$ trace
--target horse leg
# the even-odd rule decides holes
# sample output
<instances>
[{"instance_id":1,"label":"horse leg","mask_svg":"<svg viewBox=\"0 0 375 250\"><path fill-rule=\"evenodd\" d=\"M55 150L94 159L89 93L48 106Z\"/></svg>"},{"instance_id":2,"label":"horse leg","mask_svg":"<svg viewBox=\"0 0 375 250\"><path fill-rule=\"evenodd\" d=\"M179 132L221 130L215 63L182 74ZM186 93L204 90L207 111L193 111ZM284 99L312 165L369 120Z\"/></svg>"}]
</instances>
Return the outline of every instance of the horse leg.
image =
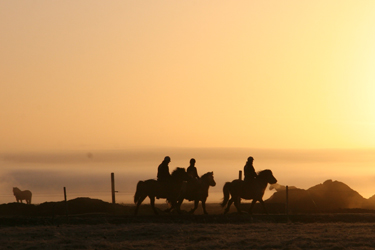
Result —
<instances>
[{"instance_id":1,"label":"horse leg","mask_svg":"<svg viewBox=\"0 0 375 250\"><path fill-rule=\"evenodd\" d=\"M164 210L164 212L169 213L172 209L172 207L170 203L168 205L169 207L168 208Z\"/></svg>"},{"instance_id":2,"label":"horse leg","mask_svg":"<svg viewBox=\"0 0 375 250\"><path fill-rule=\"evenodd\" d=\"M199 200L195 200L194 203L194 208L191 209L190 212L192 215L194 213L198 206L199 202Z\"/></svg>"},{"instance_id":3,"label":"horse leg","mask_svg":"<svg viewBox=\"0 0 375 250\"><path fill-rule=\"evenodd\" d=\"M181 206L183 202L184 199L183 198L179 198L178 202L177 200L176 208L178 213L181 214Z\"/></svg>"},{"instance_id":4,"label":"horse leg","mask_svg":"<svg viewBox=\"0 0 375 250\"><path fill-rule=\"evenodd\" d=\"M139 196L138 202L137 200L136 207L134 213L134 215L137 215L139 207L144 200L147 196L141 196L140 198Z\"/></svg>"},{"instance_id":5,"label":"horse leg","mask_svg":"<svg viewBox=\"0 0 375 250\"><path fill-rule=\"evenodd\" d=\"M240 197L239 197L234 200L234 204L236 208L238 213L242 213L242 212L240 208Z\"/></svg>"},{"instance_id":6,"label":"horse leg","mask_svg":"<svg viewBox=\"0 0 375 250\"><path fill-rule=\"evenodd\" d=\"M173 201L167 200L168 206L169 207L165 210L163 211L167 213L171 212L171 210L175 208L176 204L175 205L176 201Z\"/></svg>"},{"instance_id":7,"label":"horse leg","mask_svg":"<svg viewBox=\"0 0 375 250\"><path fill-rule=\"evenodd\" d=\"M225 208L224 214L228 213L231 205L233 202L233 196L228 202L226 209Z\"/></svg>"},{"instance_id":8,"label":"horse leg","mask_svg":"<svg viewBox=\"0 0 375 250\"><path fill-rule=\"evenodd\" d=\"M153 196L149 196L150 200L150 204L156 216L157 214L158 216L158 213L155 207L155 197Z\"/></svg>"},{"instance_id":9,"label":"horse leg","mask_svg":"<svg viewBox=\"0 0 375 250\"><path fill-rule=\"evenodd\" d=\"M261 203L261 204L266 214L268 215L268 212L265 205L264 201L262 199L258 201Z\"/></svg>"},{"instance_id":10,"label":"horse leg","mask_svg":"<svg viewBox=\"0 0 375 250\"><path fill-rule=\"evenodd\" d=\"M204 214L208 215L206 214L208 214L206 210L205 201L207 200L202 200L201 202Z\"/></svg>"},{"instance_id":11,"label":"horse leg","mask_svg":"<svg viewBox=\"0 0 375 250\"><path fill-rule=\"evenodd\" d=\"M250 207L249 212L249 214L252 214L252 210L257 201L258 200L254 199L253 200Z\"/></svg>"}]
</instances>

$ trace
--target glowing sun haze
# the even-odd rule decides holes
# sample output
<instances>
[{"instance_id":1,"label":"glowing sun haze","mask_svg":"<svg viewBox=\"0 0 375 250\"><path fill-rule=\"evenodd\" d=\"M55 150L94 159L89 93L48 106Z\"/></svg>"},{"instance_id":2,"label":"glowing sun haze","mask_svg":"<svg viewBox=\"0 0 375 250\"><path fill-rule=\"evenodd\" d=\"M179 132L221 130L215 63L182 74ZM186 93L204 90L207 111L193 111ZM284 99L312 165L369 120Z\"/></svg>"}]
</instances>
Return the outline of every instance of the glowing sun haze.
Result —
<instances>
[{"instance_id":1,"label":"glowing sun haze","mask_svg":"<svg viewBox=\"0 0 375 250\"><path fill-rule=\"evenodd\" d=\"M375 25L375 1L129 1L6 1L0 1L0 127L0 152L17 151L115 149L138 147L215 147L290 148L375 148L375 142Z\"/></svg>"}]
</instances>

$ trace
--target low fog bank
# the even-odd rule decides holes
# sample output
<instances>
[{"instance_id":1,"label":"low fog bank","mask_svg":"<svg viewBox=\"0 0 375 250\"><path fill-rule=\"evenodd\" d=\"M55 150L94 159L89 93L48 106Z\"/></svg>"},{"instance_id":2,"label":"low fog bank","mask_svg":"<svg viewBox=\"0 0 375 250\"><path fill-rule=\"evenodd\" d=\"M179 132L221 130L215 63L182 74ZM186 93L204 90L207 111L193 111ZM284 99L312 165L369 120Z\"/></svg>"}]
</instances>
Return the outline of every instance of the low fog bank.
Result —
<instances>
[{"instance_id":1,"label":"low fog bank","mask_svg":"<svg viewBox=\"0 0 375 250\"><path fill-rule=\"evenodd\" d=\"M171 173L176 167L188 167L190 158L195 158L197 162L198 174L202 175L207 172L213 171L217 186L210 188L208 202L220 202L222 198L222 188L225 182L238 178L240 169L242 170L248 156L255 157L254 166L257 171L270 168L280 183L306 189L330 179L340 180L359 192L363 197L370 198L375 192L371 186L375 179L375 171L373 167L375 160L375 151L371 150L276 150L233 148L176 148L171 149L165 148L161 149L137 149L118 151L84 151L37 153L4 154L0 155L1 168L0 173L0 203L6 203L15 201L12 191L13 186L23 190L27 189L33 192L33 203L41 203L47 201L58 201L63 200L63 187L66 187L68 199L79 197L90 197L110 201L111 199L110 173L115 172L116 202L131 203L138 180L155 179L158 166L166 155L170 156L172 160L169 165ZM266 190L265 199L269 198L276 190ZM165 200L159 200L160 204Z\"/></svg>"},{"instance_id":2,"label":"low fog bank","mask_svg":"<svg viewBox=\"0 0 375 250\"><path fill-rule=\"evenodd\" d=\"M79 150L58 152L0 153L0 161L6 162L29 163L38 163L42 164L59 163L63 164L70 163L78 163L87 162L87 160L94 160L97 162L148 162L152 164L161 161L164 156L168 155L179 163L187 164L186 159L195 158L228 161L236 161L241 160L245 162L248 156L252 156L260 162L271 162L278 163L293 162L308 163L347 162L353 162L357 163L366 162L375 162L375 149L268 149L246 148L182 148L138 148L122 150L109 150L97 151L99 150L85 151Z\"/></svg>"},{"instance_id":3,"label":"low fog bank","mask_svg":"<svg viewBox=\"0 0 375 250\"><path fill-rule=\"evenodd\" d=\"M106 171L90 173L91 172L81 173L78 169L77 171L71 170L66 172L59 170L15 170L1 176L0 180L1 184L0 203L6 203L15 201L12 191L12 187L17 187L23 190L29 190L33 193L32 203L40 203L48 201L60 201L64 199L64 186L66 189L68 199L79 197L84 197L97 198L106 201L111 201L111 182L110 171ZM137 177L127 172L126 177L117 173L115 176L116 190L120 192L117 194L119 202L129 201L129 199L133 194L133 189L135 190L136 181Z\"/></svg>"},{"instance_id":4,"label":"low fog bank","mask_svg":"<svg viewBox=\"0 0 375 250\"><path fill-rule=\"evenodd\" d=\"M4 203L15 202L15 198L12 192L12 187L17 187L23 190L30 190L33 194L32 203L42 203L48 201L60 201L64 199L64 194L63 190L66 186L67 198L71 199L79 197L87 197L100 199L104 201L110 202L112 198L111 193L111 173L114 172L115 180L116 202L129 204L133 202L133 197L136 190L136 185L139 180L156 179L156 170L151 170L152 173L140 173L131 171L127 171L118 167L113 171L106 168L106 164L100 164L90 171L82 171L79 167L66 171L58 169L54 170L45 169L43 170L38 169L36 170L31 169L13 170L1 175L0 180L0 203ZM218 186L210 188L208 202L219 202L222 198L222 194L221 190L224 182L228 180L220 176L215 176ZM157 204L165 203L164 198L156 201Z\"/></svg>"}]
</instances>

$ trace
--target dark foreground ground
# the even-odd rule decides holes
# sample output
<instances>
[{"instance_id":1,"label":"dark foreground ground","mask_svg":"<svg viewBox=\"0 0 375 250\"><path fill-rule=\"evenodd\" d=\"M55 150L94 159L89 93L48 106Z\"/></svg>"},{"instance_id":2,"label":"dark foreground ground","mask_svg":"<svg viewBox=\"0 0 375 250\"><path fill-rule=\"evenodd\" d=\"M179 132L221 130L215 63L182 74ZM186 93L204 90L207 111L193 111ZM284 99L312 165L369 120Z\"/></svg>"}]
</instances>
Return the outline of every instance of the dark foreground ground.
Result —
<instances>
[{"instance_id":1,"label":"dark foreground ground","mask_svg":"<svg viewBox=\"0 0 375 250\"><path fill-rule=\"evenodd\" d=\"M159 219L150 218L156 216L142 216L135 221L128 218L99 215L71 216L68 221L62 221L56 224L40 223L21 223L25 218L17 218L20 226L0 226L0 249L121 249L270 249L374 249L375 243L375 222L365 222L365 217L370 216L370 221L374 220L373 215L360 215L360 221L354 221L359 217L351 214L343 214L338 217L329 213L304 222L300 219L294 222L275 222L261 216L253 216L252 220L249 215L239 215L219 216L209 216L205 220L202 215L198 215L196 219L190 217L177 219L162 215ZM352 222L345 222L352 219Z\"/></svg>"},{"instance_id":2,"label":"dark foreground ground","mask_svg":"<svg viewBox=\"0 0 375 250\"><path fill-rule=\"evenodd\" d=\"M151 208L146 205L141 207L139 216L132 215L135 206L109 206L105 209L100 207L98 201L85 200L82 207L83 199L69 204L68 215L55 204L49 204L45 206L35 207L18 204L12 204L0 205L0 249L129 249L279 249L375 249L375 212L365 210L347 210L327 212L291 214L287 216L283 213L273 213L266 215L260 212L256 212L252 215L246 213L238 214L232 209L228 215L223 215L220 207L216 204L210 204L207 208L211 215L203 215L199 209L196 215L192 215L185 212L181 214L167 214L162 212L165 206L158 206L160 215L156 216L151 213ZM95 209L89 205L93 202L97 205ZM187 204L185 208L188 212L191 205ZM45 209L52 206L54 211Z\"/></svg>"}]
</instances>

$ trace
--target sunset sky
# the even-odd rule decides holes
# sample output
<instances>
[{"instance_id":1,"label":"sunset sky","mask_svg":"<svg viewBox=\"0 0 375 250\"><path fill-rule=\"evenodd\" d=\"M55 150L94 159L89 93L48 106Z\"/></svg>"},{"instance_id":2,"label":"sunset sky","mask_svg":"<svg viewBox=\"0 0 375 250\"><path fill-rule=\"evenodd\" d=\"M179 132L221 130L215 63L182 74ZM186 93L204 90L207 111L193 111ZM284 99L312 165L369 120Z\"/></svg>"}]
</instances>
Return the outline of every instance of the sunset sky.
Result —
<instances>
[{"instance_id":1,"label":"sunset sky","mask_svg":"<svg viewBox=\"0 0 375 250\"><path fill-rule=\"evenodd\" d=\"M287 149L342 148L351 149L375 148L375 1L188 1L6 1L0 1L0 139L0 152L19 152L61 150L91 150L154 147L241 147Z\"/></svg>"},{"instance_id":2,"label":"sunset sky","mask_svg":"<svg viewBox=\"0 0 375 250\"><path fill-rule=\"evenodd\" d=\"M280 184L308 188L329 179L342 181L367 198L374 195L375 167L375 1L320 0L314 1L220 1L182 1L104 0L26 1L2 0L0 7L0 203L14 201L12 187L33 190L35 202L62 199L62 187L68 187L69 198L101 195L109 200L109 173L115 171L119 202L132 202L137 180L156 178L156 169L166 154L172 157L170 171L177 167L187 167L191 157L196 158L199 175L214 170L217 186L210 191L211 202L221 200L223 183L238 177L238 171L242 169L248 156L254 156L256 170L271 169Z\"/></svg>"}]
</instances>

